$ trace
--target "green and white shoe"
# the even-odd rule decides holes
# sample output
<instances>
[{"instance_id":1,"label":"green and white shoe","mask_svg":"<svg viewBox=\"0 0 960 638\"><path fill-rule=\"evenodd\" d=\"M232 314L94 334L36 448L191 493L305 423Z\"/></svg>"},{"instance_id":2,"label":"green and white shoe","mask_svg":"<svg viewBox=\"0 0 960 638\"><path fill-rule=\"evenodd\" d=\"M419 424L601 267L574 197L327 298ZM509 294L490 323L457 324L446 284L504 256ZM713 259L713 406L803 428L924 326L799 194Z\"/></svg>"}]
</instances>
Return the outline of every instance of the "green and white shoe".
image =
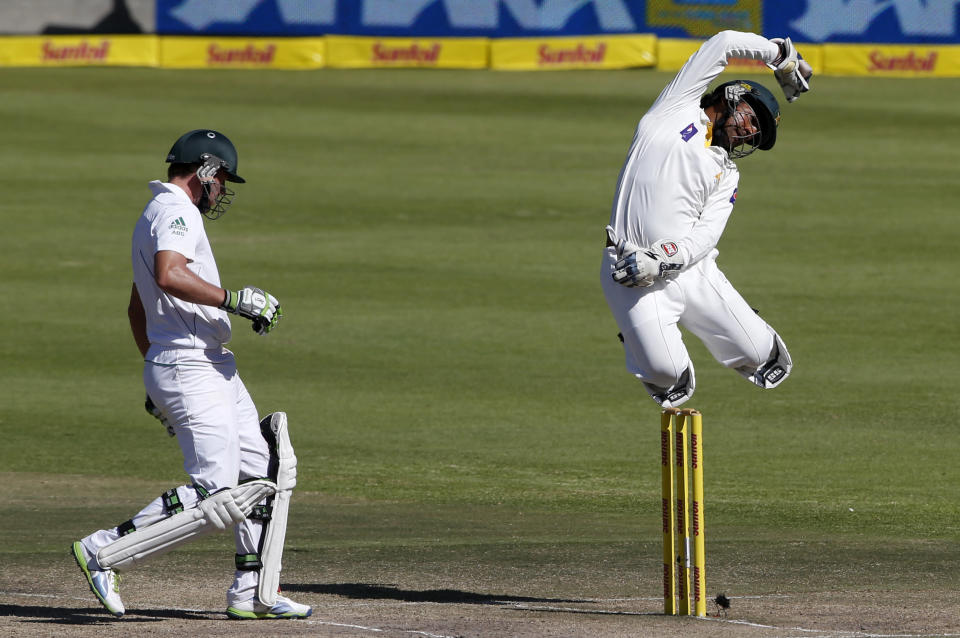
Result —
<instances>
[{"instance_id":1,"label":"green and white shoe","mask_svg":"<svg viewBox=\"0 0 960 638\"><path fill-rule=\"evenodd\" d=\"M120 575L111 570L89 570L88 565L88 560L86 551L81 543L78 541L73 543L71 550L73 557L83 573L91 590L107 611L116 617L124 616L125 610L119 594Z\"/></svg>"},{"instance_id":2,"label":"green and white shoe","mask_svg":"<svg viewBox=\"0 0 960 638\"><path fill-rule=\"evenodd\" d=\"M268 619L292 619L309 617L312 613L312 607L297 603L283 596L278 595L275 603L271 606L267 606L255 598L235 603L228 607L226 613L232 619L245 620Z\"/></svg>"}]
</instances>

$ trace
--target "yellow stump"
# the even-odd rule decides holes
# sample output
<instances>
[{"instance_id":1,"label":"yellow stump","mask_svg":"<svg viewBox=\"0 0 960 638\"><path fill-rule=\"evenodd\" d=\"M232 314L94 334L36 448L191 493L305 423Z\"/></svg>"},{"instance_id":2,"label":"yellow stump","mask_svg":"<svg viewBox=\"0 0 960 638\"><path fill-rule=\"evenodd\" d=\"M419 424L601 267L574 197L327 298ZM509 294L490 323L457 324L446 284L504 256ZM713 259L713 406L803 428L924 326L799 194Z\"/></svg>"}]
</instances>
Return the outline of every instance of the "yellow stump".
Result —
<instances>
[{"instance_id":1,"label":"yellow stump","mask_svg":"<svg viewBox=\"0 0 960 638\"><path fill-rule=\"evenodd\" d=\"M664 613L668 615L673 615L677 614L676 599L675 531L676 521L673 505L674 497L674 479L673 436L675 416L679 411L675 409L667 409L662 412L661 421L662 509L663 555L663 579Z\"/></svg>"},{"instance_id":2,"label":"yellow stump","mask_svg":"<svg viewBox=\"0 0 960 638\"><path fill-rule=\"evenodd\" d=\"M693 569L695 610L696 616L706 617L704 508L702 416L697 410L686 410L684 418L691 421L690 430L690 440L693 496L692 500L694 553L693 558L694 565Z\"/></svg>"},{"instance_id":3,"label":"yellow stump","mask_svg":"<svg viewBox=\"0 0 960 638\"><path fill-rule=\"evenodd\" d=\"M677 486L676 490L677 520L677 532L681 545L679 580L678 586L679 610L679 615L690 615L690 586L691 552L689 529L689 448L687 435L690 429L685 411L676 416L676 454Z\"/></svg>"}]
</instances>

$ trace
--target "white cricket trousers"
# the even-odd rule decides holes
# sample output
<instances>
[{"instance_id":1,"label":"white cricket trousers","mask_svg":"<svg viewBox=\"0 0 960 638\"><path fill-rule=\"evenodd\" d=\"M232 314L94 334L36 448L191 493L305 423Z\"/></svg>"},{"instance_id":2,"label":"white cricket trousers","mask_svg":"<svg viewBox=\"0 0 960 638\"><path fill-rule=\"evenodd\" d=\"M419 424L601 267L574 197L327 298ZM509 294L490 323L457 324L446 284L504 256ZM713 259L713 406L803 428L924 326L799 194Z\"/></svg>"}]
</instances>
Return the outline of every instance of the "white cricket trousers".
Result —
<instances>
[{"instance_id":1,"label":"white cricket trousers","mask_svg":"<svg viewBox=\"0 0 960 638\"><path fill-rule=\"evenodd\" d=\"M695 386L694 370L679 327L683 326L700 339L717 361L728 368L753 371L767 362L774 350L775 332L748 304L717 267L714 253L681 272L672 280L658 279L652 286L645 288L629 288L616 283L611 276L617 260L615 248L607 246L604 253L601 270L601 284L606 300L622 334L627 370L642 382L651 396L678 385L687 376L686 382L689 386L684 395L670 403L674 407L690 398Z\"/></svg>"},{"instance_id":2,"label":"white cricket trousers","mask_svg":"<svg viewBox=\"0 0 960 638\"><path fill-rule=\"evenodd\" d=\"M144 366L143 377L147 393L174 426L177 441L183 454L184 468L191 482L177 489L177 496L187 510L199 502L195 484L210 493L235 486L243 479L267 477L270 456L268 445L261 435L257 410L237 371L233 354L225 348L216 350L161 349L153 347ZM258 554L263 521L247 519L234 528L237 554ZM227 596L229 604L252 597L257 584L258 571L238 571ZM165 516L161 499L157 498L131 520L138 528L160 520ZM115 529L98 531L82 541L89 554L95 555L99 548L120 537Z\"/></svg>"}]
</instances>

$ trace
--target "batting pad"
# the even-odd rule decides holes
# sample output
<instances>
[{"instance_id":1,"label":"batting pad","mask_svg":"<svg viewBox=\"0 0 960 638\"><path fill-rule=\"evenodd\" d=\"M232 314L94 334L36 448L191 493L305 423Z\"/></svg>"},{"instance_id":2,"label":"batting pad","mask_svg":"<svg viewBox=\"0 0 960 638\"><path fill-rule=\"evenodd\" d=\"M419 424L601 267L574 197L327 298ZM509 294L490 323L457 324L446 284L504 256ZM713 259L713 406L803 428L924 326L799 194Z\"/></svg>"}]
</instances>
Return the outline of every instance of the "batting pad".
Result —
<instances>
[{"instance_id":1,"label":"batting pad","mask_svg":"<svg viewBox=\"0 0 960 638\"><path fill-rule=\"evenodd\" d=\"M276 412L261 420L261 431L270 448L271 456L271 477L279 488L273 499L271 517L264 529L261 544L261 567L258 583L257 596L263 604L272 605L276 602L287 523L290 498L296 482L296 466L297 460L288 434L286 414L282 412Z\"/></svg>"},{"instance_id":2,"label":"batting pad","mask_svg":"<svg viewBox=\"0 0 960 638\"><path fill-rule=\"evenodd\" d=\"M141 561L167 552L193 539L213 531L222 531L243 520L257 503L276 493L276 483L265 479L257 479L232 488L220 491L201 501L198 506L171 516L149 526L136 530L99 550L97 560L103 569L109 568L119 572L131 568Z\"/></svg>"}]
</instances>

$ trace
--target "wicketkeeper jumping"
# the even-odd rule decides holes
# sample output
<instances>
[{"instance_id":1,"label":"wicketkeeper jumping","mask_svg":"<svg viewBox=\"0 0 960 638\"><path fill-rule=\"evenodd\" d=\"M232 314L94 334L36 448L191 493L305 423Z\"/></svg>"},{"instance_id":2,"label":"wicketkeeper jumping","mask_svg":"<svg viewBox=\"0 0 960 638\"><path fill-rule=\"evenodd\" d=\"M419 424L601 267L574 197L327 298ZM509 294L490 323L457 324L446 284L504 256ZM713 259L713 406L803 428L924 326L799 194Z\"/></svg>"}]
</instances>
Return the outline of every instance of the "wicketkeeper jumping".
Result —
<instances>
[{"instance_id":1,"label":"wicketkeeper jumping","mask_svg":"<svg viewBox=\"0 0 960 638\"><path fill-rule=\"evenodd\" d=\"M717 267L718 243L737 199L739 172L734 160L774 147L780 118L779 104L770 91L754 81L732 80L704 93L708 86L725 68L731 57L763 61L772 69L789 103L808 90L811 70L788 38L769 40L755 34L725 31L709 39L687 62L640 121L619 178L603 254L601 280L605 297L619 328L628 371L641 381L651 397L663 407L676 407L689 400L695 389L694 368L682 339L680 325L698 337L717 360L763 389L776 387L790 374L793 362L781 337L750 307Z\"/></svg>"}]
</instances>

